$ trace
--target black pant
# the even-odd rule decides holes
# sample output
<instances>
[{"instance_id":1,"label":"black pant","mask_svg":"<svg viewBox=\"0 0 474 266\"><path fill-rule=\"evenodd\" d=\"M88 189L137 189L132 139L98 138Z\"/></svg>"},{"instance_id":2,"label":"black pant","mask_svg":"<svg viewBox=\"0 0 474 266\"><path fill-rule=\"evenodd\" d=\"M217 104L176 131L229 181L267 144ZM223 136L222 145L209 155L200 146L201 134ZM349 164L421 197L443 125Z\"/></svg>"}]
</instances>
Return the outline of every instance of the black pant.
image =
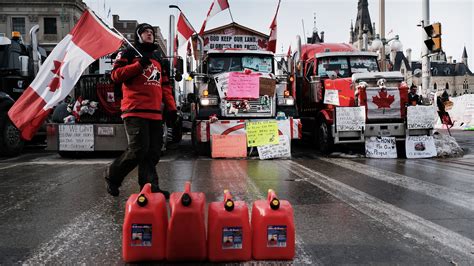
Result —
<instances>
[{"instance_id":1,"label":"black pant","mask_svg":"<svg viewBox=\"0 0 474 266\"><path fill-rule=\"evenodd\" d=\"M121 156L114 160L109 169L109 181L113 184L119 187L122 183L126 175L134 169L138 164L138 182L141 188L147 183L151 183L153 193L159 190L158 176L155 167L160 158L163 134L162 120L153 120L136 117L128 117L123 119L128 140L128 148Z\"/></svg>"}]
</instances>

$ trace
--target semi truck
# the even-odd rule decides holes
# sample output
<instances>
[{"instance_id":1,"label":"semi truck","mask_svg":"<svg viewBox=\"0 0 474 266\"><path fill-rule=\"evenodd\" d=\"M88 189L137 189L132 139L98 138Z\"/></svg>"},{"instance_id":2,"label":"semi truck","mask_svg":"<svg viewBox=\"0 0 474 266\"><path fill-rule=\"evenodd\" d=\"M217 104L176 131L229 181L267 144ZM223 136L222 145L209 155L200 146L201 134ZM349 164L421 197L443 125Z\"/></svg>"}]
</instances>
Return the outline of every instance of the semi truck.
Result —
<instances>
[{"instance_id":1,"label":"semi truck","mask_svg":"<svg viewBox=\"0 0 474 266\"><path fill-rule=\"evenodd\" d=\"M408 101L408 87L400 72L381 72L379 68L376 53L358 50L349 44L341 43L309 43L301 46L301 40L297 36L298 48L290 61L292 78L289 86L296 94L296 104L301 121L303 134L309 137L323 153L330 153L335 145L347 143L364 143L366 137L386 136L395 137L397 141L403 142L406 136L406 120Z\"/></svg>"},{"instance_id":2,"label":"semi truck","mask_svg":"<svg viewBox=\"0 0 474 266\"><path fill-rule=\"evenodd\" d=\"M287 89L288 75L277 71L277 60L271 51L229 48L228 49L210 50L205 53L201 61L202 70L188 73L189 77L184 86L184 97L180 97L184 120L191 128L191 137L193 146L196 152L201 155L209 155L210 149L211 135L218 135L246 134L246 122L259 121L275 120L279 115L278 125L279 135L287 135L290 140L301 138L301 124L299 119L293 118L297 113L294 95ZM253 95L238 94L231 94L230 86L232 79L237 80L243 86L243 90L253 90ZM258 77L258 84L252 89L250 84L243 84L247 77Z\"/></svg>"},{"instance_id":3,"label":"semi truck","mask_svg":"<svg viewBox=\"0 0 474 266\"><path fill-rule=\"evenodd\" d=\"M29 45L24 43L20 32L12 32L11 40L4 33L0 33L0 156L14 156L20 154L26 142L21 139L19 130L14 125L8 117L8 112L15 102L34 79L42 62L46 57L45 50L39 47L36 36L40 26L36 25L30 29L31 44ZM44 139L46 135L44 127L38 131L34 140Z\"/></svg>"}]
</instances>

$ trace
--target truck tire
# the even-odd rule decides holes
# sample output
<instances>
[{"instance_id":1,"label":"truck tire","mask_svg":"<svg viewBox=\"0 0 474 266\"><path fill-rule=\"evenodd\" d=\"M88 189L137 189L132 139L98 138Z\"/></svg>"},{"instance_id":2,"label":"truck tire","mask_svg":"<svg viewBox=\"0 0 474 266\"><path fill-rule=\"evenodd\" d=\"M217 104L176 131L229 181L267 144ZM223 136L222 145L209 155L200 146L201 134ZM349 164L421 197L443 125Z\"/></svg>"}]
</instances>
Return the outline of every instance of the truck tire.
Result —
<instances>
[{"instance_id":1,"label":"truck tire","mask_svg":"<svg viewBox=\"0 0 474 266\"><path fill-rule=\"evenodd\" d=\"M12 156L16 156L20 154L24 147L24 142L21 138L20 132L11 121L8 116L6 112L0 114L0 156L6 156L10 157Z\"/></svg>"},{"instance_id":2,"label":"truck tire","mask_svg":"<svg viewBox=\"0 0 474 266\"><path fill-rule=\"evenodd\" d=\"M320 120L318 124L318 138L319 150L324 154L328 154L332 152L334 144L333 141L332 132L331 134L330 128L324 120Z\"/></svg>"},{"instance_id":3,"label":"truck tire","mask_svg":"<svg viewBox=\"0 0 474 266\"><path fill-rule=\"evenodd\" d=\"M196 124L194 121L192 125L191 139L193 148L197 155L208 156L210 155L210 146L209 142L198 142L196 134Z\"/></svg>"}]
</instances>

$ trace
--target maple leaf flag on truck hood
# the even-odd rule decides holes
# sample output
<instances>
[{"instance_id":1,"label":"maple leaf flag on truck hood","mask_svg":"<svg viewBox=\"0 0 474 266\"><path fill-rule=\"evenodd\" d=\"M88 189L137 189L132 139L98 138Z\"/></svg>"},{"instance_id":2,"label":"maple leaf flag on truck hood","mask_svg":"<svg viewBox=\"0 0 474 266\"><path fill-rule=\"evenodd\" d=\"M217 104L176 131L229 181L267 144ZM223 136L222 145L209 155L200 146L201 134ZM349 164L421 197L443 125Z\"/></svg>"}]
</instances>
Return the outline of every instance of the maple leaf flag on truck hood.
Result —
<instances>
[{"instance_id":1,"label":"maple leaf flag on truck hood","mask_svg":"<svg viewBox=\"0 0 474 266\"><path fill-rule=\"evenodd\" d=\"M119 49L122 43L122 38L104 25L99 20L90 10L86 10L72 30L65 38L58 43L41 67L36 77L18 100L9 111L8 114L11 120L20 131L23 139L30 140L44 121L53 108L69 94L85 69L96 60Z\"/></svg>"}]
</instances>

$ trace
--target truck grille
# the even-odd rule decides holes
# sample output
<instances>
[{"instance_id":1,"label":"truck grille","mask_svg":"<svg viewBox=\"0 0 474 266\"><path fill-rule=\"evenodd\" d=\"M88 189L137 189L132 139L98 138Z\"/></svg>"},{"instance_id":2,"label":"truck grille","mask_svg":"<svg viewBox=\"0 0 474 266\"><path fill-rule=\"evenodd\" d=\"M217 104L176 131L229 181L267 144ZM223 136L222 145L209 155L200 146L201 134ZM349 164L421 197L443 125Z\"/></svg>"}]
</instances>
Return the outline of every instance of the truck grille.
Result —
<instances>
[{"instance_id":1,"label":"truck grille","mask_svg":"<svg viewBox=\"0 0 474 266\"><path fill-rule=\"evenodd\" d=\"M223 101L223 105L222 105L225 110L226 111L222 113L227 117L270 117L274 116L274 99L272 98L263 99L263 97L259 97L261 98L257 100L248 100L248 102L250 109L246 110L242 108L237 108L238 112L236 113L231 112L231 108L227 106L229 103L233 106L239 106L244 100L233 100Z\"/></svg>"}]
</instances>

